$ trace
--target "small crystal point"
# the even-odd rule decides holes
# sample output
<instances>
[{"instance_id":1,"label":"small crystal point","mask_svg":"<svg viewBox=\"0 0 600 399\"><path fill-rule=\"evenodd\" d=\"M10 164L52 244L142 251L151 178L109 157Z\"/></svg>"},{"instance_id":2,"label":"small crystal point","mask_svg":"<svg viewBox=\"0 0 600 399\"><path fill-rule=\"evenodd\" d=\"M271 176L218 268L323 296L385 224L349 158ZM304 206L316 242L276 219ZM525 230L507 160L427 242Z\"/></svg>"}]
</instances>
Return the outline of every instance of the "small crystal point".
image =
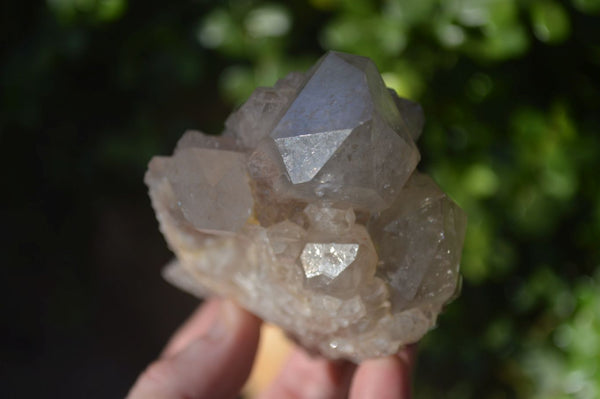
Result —
<instances>
[{"instance_id":1,"label":"small crystal point","mask_svg":"<svg viewBox=\"0 0 600 399\"><path fill-rule=\"evenodd\" d=\"M217 137L190 130L181 138L172 157L154 157L145 178L162 233L178 259L164 269L165 278L185 290L199 296L214 294L233 299L267 321L277 324L306 349L334 359L342 358L356 361L397 353L401 346L418 340L433 326L442 307L455 296L460 286L459 265L467 217L430 178L414 170L420 157L414 142L421 134L424 118L420 105L401 98L386 88L373 62L367 58L330 51L306 74L292 73L271 88L258 88L243 106L227 119L224 135Z\"/></svg>"},{"instance_id":2,"label":"small crystal point","mask_svg":"<svg viewBox=\"0 0 600 399\"><path fill-rule=\"evenodd\" d=\"M224 151L202 148L191 147L179 150L168 162L164 174L178 200L177 204L188 221L198 230L207 231L235 232L245 224L252 212L253 200L246 171L244 154L228 151ZM210 203L205 201L211 199Z\"/></svg>"},{"instance_id":3,"label":"small crystal point","mask_svg":"<svg viewBox=\"0 0 600 399\"><path fill-rule=\"evenodd\" d=\"M398 293L395 297L399 307L405 307L407 303L415 303L428 296L436 296L439 302L443 303L450 298L458 282L458 270L460 257L456 257L456 249L461 248L464 235L465 217L463 211L454 204L428 176L415 172L403 189L397 201L384 211L374 216L369 223L369 230L373 238L379 245L379 251L382 261L379 271L387 277Z\"/></svg>"},{"instance_id":4,"label":"small crystal point","mask_svg":"<svg viewBox=\"0 0 600 399\"><path fill-rule=\"evenodd\" d=\"M407 99L398 96L396 92L392 89L388 89L391 94L397 108L400 112L406 130L413 140L416 142L420 136L425 123L424 113L422 107L417 103Z\"/></svg>"},{"instance_id":5,"label":"small crystal point","mask_svg":"<svg viewBox=\"0 0 600 399\"><path fill-rule=\"evenodd\" d=\"M356 258L359 246L358 244L324 243L307 243L302 252L300 258L307 278L319 276L325 276L333 280L342 273Z\"/></svg>"}]
</instances>

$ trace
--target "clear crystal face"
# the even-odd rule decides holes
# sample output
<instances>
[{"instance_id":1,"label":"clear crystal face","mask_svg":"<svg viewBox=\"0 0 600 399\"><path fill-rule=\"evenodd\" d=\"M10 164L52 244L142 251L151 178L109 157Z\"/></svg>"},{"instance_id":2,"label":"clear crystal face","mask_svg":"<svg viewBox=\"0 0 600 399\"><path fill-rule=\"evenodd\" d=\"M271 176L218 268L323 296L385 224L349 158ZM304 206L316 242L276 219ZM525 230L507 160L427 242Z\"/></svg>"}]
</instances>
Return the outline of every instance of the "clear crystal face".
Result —
<instances>
[{"instance_id":1,"label":"clear crystal face","mask_svg":"<svg viewBox=\"0 0 600 399\"><path fill-rule=\"evenodd\" d=\"M258 88L244 105L227 119L225 131L219 138L192 131L182 136L172 157L154 157L145 178L160 227L177 258L165 270L165 279L198 296L215 294L232 299L264 319L278 325L303 346L331 358L343 358L355 361L396 353L402 345L417 341L433 326L442 307L455 296L460 282L459 265L467 217L430 178L414 170L420 156L414 142L420 135L424 119L421 107L386 88L374 64L367 58L330 51L306 74L292 73L271 88Z\"/></svg>"},{"instance_id":2,"label":"clear crystal face","mask_svg":"<svg viewBox=\"0 0 600 399\"><path fill-rule=\"evenodd\" d=\"M333 280L341 274L356 258L359 246L358 244L322 243L307 243L302 252L300 257L306 278L310 278L318 276L325 276Z\"/></svg>"},{"instance_id":3,"label":"clear crystal face","mask_svg":"<svg viewBox=\"0 0 600 399\"><path fill-rule=\"evenodd\" d=\"M344 129L297 136L275 138L276 145L281 155L289 177L293 184L304 183L312 180L348 136L351 132L351 129Z\"/></svg>"},{"instance_id":4,"label":"clear crystal face","mask_svg":"<svg viewBox=\"0 0 600 399\"><path fill-rule=\"evenodd\" d=\"M236 231L244 225L251 214L253 204L253 200L245 167L245 158L243 154L237 152L188 147L180 150L168 161L170 165L166 172L166 177L169 181L178 200L178 205L188 221L198 230L220 232ZM201 199L211 198L210 203L205 203Z\"/></svg>"},{"instance_id":5,"label":"clear crystal face","mask_svg":"<svg viewBox=\"0 0 600 399\"><path fill-rule=\"evenodd\" d=\"M369 88L365 72L345 60L337 53L332 52L324 56L303 87L270 134L273 139L290 137L307 136L335 131L343 131L350 130L370 119L374 106L373 102L364 101L365 98L370 97Z\"/></svg>"}]
</instances>

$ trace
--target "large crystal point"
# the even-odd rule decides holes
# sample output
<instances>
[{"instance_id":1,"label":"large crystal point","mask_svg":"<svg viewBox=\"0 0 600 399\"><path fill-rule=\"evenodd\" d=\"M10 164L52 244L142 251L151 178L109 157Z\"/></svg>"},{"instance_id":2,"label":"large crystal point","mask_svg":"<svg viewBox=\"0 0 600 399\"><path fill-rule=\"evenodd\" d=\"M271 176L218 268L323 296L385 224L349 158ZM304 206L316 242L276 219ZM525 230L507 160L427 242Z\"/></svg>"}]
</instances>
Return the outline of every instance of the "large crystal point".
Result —
<instances>
[{"instance_id":1,"label":"large crystal point","mask_svg":"<svg viewBox=\"0 0 600 399\"><path fill-rule=\"evenodd\" d=\"M386 88L374 64L367 58L330 51L306 74L292 73L271 88L259 88L244 105L227 119L225 133L218 138L190 130L181 138L172 157L154 157L145 178L160 227L177 258L165 268L164 277L184 290L199 296L215 294L231 298L264 319L280 326L296 341L308 349L331 358L343 358L355 361L396 353L401 346L419 340L435 323L439 311L457 292L460 279L458 271L466 223L464 212L428 177L414 170L420 156L414 142L421 133L424 120L421 107Z\"/></svg>"},{"instance_id":2,"label":"large crystal point","mask_svg":"<svg viewBox=\"0 0 600 399\"><path fill-rule=\"evenodd\" d=\"M409 127L401 115L391 94L386 88L374 64L367 58L331 52L323 57L308 75L304 86L271 131L268 137L259 146L250 163L263 163L264 153L276 153L279 157L268 156L272 163L271 167L278 172L272 185L279 195L304 198L309 201L319 199L342 201L360 208L373 208L382 209L393 200L414 169L420 157L413 140L414 126ZM260 173L254 177L261 179Z\"/></svg>"}]
</instances>

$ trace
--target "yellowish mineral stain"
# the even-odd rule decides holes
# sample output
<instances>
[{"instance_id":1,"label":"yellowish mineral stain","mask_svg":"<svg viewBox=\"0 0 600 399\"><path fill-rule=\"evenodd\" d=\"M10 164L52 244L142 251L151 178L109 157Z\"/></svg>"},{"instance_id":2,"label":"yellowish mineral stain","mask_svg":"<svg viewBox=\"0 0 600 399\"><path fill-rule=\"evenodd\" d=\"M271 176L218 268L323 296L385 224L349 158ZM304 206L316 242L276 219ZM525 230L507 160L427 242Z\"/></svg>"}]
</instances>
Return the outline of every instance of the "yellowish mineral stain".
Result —
<instances>
[{"instance_id":1,"label":"yellowish mineral stain","mask_svg":"<svg viewBox=\"0 0 600 399\"><path fill-rule=\"evenodd\" d=\"M275 379L292 349L293 345L286 337L282 330L274 325L265 323L261 329L261 337L257 354L251 374L243 390L243 398L256 398Z\"/></svg>"}]
</instances>

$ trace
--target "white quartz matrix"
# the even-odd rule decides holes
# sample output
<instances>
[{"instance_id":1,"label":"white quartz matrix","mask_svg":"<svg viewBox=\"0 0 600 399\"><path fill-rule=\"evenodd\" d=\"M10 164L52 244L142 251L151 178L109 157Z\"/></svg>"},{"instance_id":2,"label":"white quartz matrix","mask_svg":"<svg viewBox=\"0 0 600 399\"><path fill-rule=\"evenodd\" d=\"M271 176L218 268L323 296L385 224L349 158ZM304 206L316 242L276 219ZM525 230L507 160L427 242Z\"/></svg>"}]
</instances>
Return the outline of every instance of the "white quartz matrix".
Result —
<instances>
[{"instance_id":1,"label":"white quartz matrix","mask_svg":"<svg viewBox=\"0 0 600 399\"><path fill-rule=\"evenodd\" d=\"M429 177L415 170L421 156L415 144L424 123L421 107L386 88L374 63L369 58L329 51L305 74L293 72L270 88L257 88L244 105L228 117L223 135L216 137L193 131L185 132L171 157L153 157L145 178L160 227L176 259L164 269L167 279L183 289L201 296L214 295L230 298L258 316L283 328L291 337L307 349L333 359L348 359L356 362L397 352L403 345L417 341L433 326L442 307L455 296L460 282L459 265L466 224L466 215Z\"/></svg>"}]
</instances>

